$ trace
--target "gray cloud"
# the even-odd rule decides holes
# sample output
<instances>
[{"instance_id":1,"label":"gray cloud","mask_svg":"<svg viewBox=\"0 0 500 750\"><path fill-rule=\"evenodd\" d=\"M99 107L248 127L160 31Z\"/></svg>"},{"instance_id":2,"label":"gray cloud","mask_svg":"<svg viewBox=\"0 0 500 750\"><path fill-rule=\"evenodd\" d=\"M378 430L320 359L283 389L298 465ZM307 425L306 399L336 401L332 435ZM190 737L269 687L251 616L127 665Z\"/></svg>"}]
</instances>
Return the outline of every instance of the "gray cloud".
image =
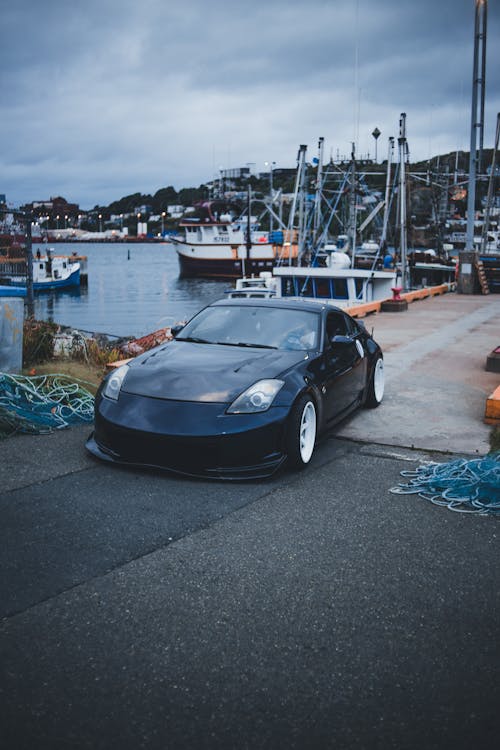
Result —
<instances>
[{"instance_id":1,"label":"gray cloud","mask_svg":"<svg viewBox=\"0 0 500 750\"><path fill-rule=\"evenodd\" d=\"M0 44L3 108L0 120L2 192L14 203L61 194L85 208L112 200L132 191L152 192L169 183L178 188L207 181L219 168L253 163L262 170L266 161L275 161L281 166L294 166L298 143L308 143L312 156L319 136L325 137L328 152L347 154L354 139L359 153L373 152L372 128L380 127L379 154L385 152L388 135L396 135L400 112L407 112L410 150L415 159L468 146L474 10L474 0L376 0L313 0L307 4L269 0L227 3L220 0L143 0L141 4L125 0L78 0L70 4L57 0L19 0L3 12ZM491 142L500 105L498 36L500 23L498 3L489 2L486 139Z\"/></svg>"}]
</instances>

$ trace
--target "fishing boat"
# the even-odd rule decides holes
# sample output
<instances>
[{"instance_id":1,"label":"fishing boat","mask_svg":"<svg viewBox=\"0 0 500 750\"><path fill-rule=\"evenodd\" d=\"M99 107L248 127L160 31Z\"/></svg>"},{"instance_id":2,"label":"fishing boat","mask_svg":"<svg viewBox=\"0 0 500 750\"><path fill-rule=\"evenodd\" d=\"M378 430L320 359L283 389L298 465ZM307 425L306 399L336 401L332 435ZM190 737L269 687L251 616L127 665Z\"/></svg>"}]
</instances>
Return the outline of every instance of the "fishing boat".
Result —
<instances>
[{"instance_id":1,"label":"fishing boat","mask_svg":"<svg viewBox=\"0 0 500 750\"><path fill-rule=\"evenodd\" d=\"M35 257L33 261L33 287L35 291L39 291L72 287L76 287L80 285L80 263L66 256L56 256L49 250L45 256Z\"/></svg>"},{"instance_id":2,"label":"fishing boat","mask_svg":"<svg viewBox=\"0 0 500 750\"><path fill-rule=\"evenodd\" d=\"M39 291L80 287L80 262L70 257L53 255L49 249L44 257L39 252L33 259L33 291ZM13 273L2 275L2 283L12 286L26 286L27 282L24 259L15 265L23 266L23 274L19 273L19 270ZM14 268L14 263L9 264Z\"/></svg>"},{"instance_id":3,"label":"fishing boat","mask_svg":"<svg viewBox=\"0 0 500 750\"><path fill-rule=\"evenodd\" d=\"M179 225L184 231L184 236L180 237L173 236L168 239L175 244L179 262L180 275L184 277L235 278L272 270L278 257L288 258L288 253L294 252L286 246L276 244L272 235L260 229L258 222L254 216L241 216L236 207L223 200L214 200L197 204L197 217L185 219Z\"/></svg>"},{"instance_id":4,"label":"fishing boat","mask_svg":"<svg viewBox=\"0 0 500 750\"><path fill-rule=\"evenodd\" d=\"M303 266L285 265L275 266L271 272L264 272L255 277L244 277L237 280L234 288L226 291L227 297L276 297L313 298L331 302L340 307L347 308L364 303L385 300L392 297L392 290L398 286L398 269L368 270L348 267L340 252L331 255L326 266Z\"/></svg>"}]
</instances>

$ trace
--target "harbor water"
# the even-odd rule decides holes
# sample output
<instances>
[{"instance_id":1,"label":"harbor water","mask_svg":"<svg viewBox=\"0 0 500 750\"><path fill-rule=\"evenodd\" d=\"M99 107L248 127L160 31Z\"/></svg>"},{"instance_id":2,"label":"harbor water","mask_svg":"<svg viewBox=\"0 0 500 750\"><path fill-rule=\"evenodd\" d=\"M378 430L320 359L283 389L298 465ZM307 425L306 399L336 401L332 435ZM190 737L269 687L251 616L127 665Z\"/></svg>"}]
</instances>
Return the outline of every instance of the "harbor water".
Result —
<instances>
[{"instance_id":1,"label":"harbor water","mask_svg":"<svg viewBox=\"0 0 500 750\"><path fill-rule=\"evenodd\" d=\"M120 337L138 337L189 318L207 304L222 297L232 283L226 280L194 279L179 279L178 259L174 246L168 243L59 243L53 247L55 254L70 255L74 252L87 257L88 285L72 290L48 291L35 294L35 318L50 321L84 331ZM44 255L48 245L33 244L33 252L40 250Z\"/></svg>"}]
</instances>

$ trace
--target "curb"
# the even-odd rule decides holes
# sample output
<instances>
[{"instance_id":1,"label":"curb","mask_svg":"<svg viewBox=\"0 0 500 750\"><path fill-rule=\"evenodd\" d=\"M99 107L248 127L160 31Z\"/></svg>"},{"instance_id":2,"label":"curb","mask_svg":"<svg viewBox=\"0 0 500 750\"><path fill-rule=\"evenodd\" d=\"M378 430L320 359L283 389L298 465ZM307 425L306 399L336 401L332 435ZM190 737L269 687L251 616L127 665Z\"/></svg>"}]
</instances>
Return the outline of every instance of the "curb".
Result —
<instances>
[{"instance_id":1,"label":"curb","mask_svg":"<svg viewBox=\"0 0 500 750\"><path fill-rule=\"evenodd\" d=\"M457 285L453 282L431 287L426 287L412 291L399 294L401 299L410 303L422 299L454 291ZM366 303L345 308L345 311L349 313L352 317L363 317L368 314L375 312L381 312L383 302L392 302L391 298L387 300L382 300Z\"/></svg>"}]
</instances>

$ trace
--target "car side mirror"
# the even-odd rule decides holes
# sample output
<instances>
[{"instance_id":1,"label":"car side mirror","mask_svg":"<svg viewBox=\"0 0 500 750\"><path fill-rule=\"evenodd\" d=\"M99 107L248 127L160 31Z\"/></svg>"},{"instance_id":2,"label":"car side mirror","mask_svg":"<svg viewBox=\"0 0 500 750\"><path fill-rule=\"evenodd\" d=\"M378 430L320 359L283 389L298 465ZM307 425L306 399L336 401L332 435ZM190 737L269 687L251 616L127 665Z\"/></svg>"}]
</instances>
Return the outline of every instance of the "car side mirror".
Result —
<instances>
[{"instance_id":1,"label":"car side mirror","mask_svg":"<svg viewBox=\"0 0 500 750\"><path fill-rule=\"evenodd\" d=\"M182 324L177 324L171 327L171 333L174 339L179 334L184 327L184 325Z\"/></svg>"},{"instance_id":2,"label":"car side mirror","mask_svg":"<svg viewBox=\"0 0 500 750\"><path fill-rule=\"evenodd\" d=\"M343 345L350 344L352 343L352 339L348 336L342 335L334 335L334 336L330 338L330 341L331 345Z\"/></svg>"}]
</instances>

